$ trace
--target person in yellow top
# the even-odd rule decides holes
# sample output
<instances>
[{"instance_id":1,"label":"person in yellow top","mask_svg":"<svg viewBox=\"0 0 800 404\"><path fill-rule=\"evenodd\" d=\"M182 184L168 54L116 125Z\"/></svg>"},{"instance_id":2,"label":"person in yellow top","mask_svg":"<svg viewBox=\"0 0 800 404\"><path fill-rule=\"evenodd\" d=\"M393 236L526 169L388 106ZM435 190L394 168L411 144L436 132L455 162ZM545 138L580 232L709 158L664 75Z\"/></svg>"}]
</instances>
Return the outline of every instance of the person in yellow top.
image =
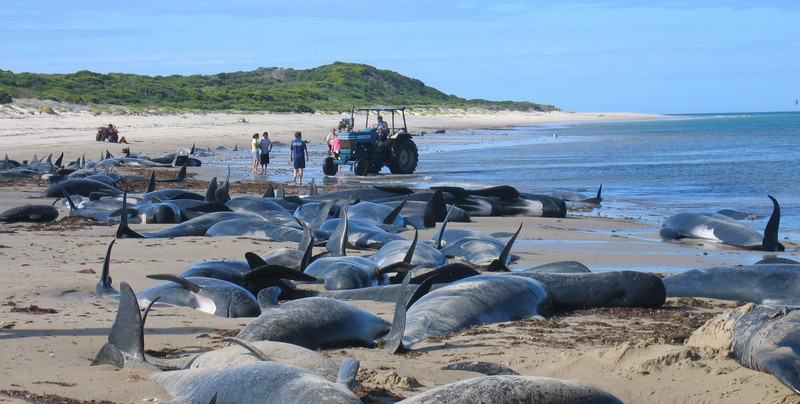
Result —
<instances>
[{"instance_id":1,"label":"person in yellow top","mask_svg":"<svg viewBox=\"0 0 800 404\"><path fill-rule=\"evenodd\" d=\"M253 171L255 174L258 170L259 160L260 155L259 140L259 134L255 133L252 137L251 146L251 153L253 157Z\"/></svg>"}]
</instances>

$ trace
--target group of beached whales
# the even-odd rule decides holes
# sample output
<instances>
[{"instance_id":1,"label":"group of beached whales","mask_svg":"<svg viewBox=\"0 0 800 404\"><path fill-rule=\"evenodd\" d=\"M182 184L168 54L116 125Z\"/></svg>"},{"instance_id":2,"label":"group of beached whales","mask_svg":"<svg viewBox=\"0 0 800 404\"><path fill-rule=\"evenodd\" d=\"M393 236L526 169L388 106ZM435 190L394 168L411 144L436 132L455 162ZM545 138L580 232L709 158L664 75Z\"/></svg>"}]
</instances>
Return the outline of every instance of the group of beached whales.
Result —
<instances>
[{"instance_id":1,"label":"group of beached whales","mask_svg":"<svg viewBox=\"0 0 800 404\"><path fill-rule=\"evenodd\" d=\"M111 241L96 293L120 298L119 312L106 344L94 361L122 366L164 362L144 355L143 325L148 311L155 302L192 307L215 315L254 318L226 348L202 354L178 364L186 369L154 373L152 377L178 399L190 402L359 402L350 389L359 365L353 360L334 365L312 350L353 345L381 346L394 353L407 350L432 335L446 334L477 324L548 316L557 311L597 307L660 307L667 297L693 296L755 303L714 321L732 322L733 355L742 365L772 374L800 395L796 349L800 348L797 317L800 264L778 259L749 266L697 269L662 278L638 271L593 272L576 261L559 262L508 272L512 247L519 231L493 235L454 227L453 223L469 221L472 216L517 215L564 217L567 209L564 199L521 193L509 186L472 190L450 187L418 193L404 188L365 188L317 194L313 182L306 197L288 196L270 186L263 196L229 197L227 180L220 184L214 178L204 195L181 189L156 189L153 176L147 193L130 195L116 187L114 180L70 178L54 182L42 193L43 197L64 197L72 215L120 222L116 237L247 236L296 243L298 248L276 249L262 256L249 252L243 260L200 261L180 274L153 274L149 276L166 282L134 293L124 281L118 291L110 281ZM620 402L595 386L547 378L504 374L514 372L496 364L475 362L462 366L488 375L436 388L403 402ZM763 235L738 221L737 212L679 213L667 219L660 232L663 239L704 238L743 248L782 252L784 247L778 240L779 204L772 196L773 212ZM392 324L347 302L360 299L394 302L396 307ZM130 223L171 223L175 226L149 232L131 230ZM403 235L417 229L438 228L431 241ZM323 282L325 291L303 289L302 283ZM372 254L346 255L347 249L373 249ZM48 205L32 205L27 213L33 217ZM313 247L325 248L314 256Z\"/></svg>"},{"instance_id":2,"label":"group of beached whales","mask_svg":"<svg viewBox=\"0 0 800 404\"><path fill-rule=\"evenodd\" d=\"M576 300L569 291L576 286L547 286L536 278L571 277L562 271L579 269L584 276L589 271L577 262L560 263L511 274L485 274L478 270L507 270L516 233L490 235L479 231L452 228L453 223L468 221L474 214L528 214L542 217L541 201L563 207L563 201L522 195L509 186L474 191L451 188L425 193L396 188L356 189L317 194L312 186L307 198L288 197L268 188L266 196L229 198L217 188L206 191L204 214L168 228L151 232L136 232L129 227L128 201L138 201L136 196L122 195L118 239L110 242L96 295L120 296L119 312L107 343L98 354L94 363L127 366L152 364L183 368L151 375L180 401L204 402L359 402L350 388L359 365L352 360L337 364L320 358L315 349L348 346L383 346L394 352L406 350L431 335L445 334L476 324L536 317L561 309L602 304L603 297L586 293ZM134 292L123 282L119 291L111 284L109 273L113 244L131 236L151 238L225 234L295 242L299 248L275 249L261 256L249 252L243 260L203 261L189 267L180 275L154 274L149 277L168 281ZM170 364L144 356L142 330L145 316L138 311L159 303L188 306L221 316L254 317L228 347ZM494 374L441 387L410 398L404 402L502 402L506 400L565 402L620 402L610 394L590 385L540 377ZM619 290L609 290L606 300L619 299L619 304L658 307L665 299L663 286L655 275L622 272L603 277L602 282L616 283L610 277L640 282L643 293L620 294ZM394 301L396 307L393 324L347 301L354 299ZM417 229L439 227L434 240L419 240ZM302 289L302 282L324 282L325 291ZM373 249L374 254L346 255L352 249ZM429 317L446 319L443 323L425 327ZM315 246L324 247L323 252L313 255ZM400 234L414 231L413 238Z\"/></svg>"},{"instance_id":3,"label":"group of beached whales","mask_svg":"<svg viewBox=\"0 0 800 404\"><path fill-rule=\"evenodd\" d=\"M728 267L692 270L663 278L638 271L592 272L579 262L567 261L508 271L513 243L519 233L490 234L453 227L453 222L468 221L472 215L515 214L542 216L543 208L531 209L532 196L526 196L509 187L474 190L447 188L428 193L395 188L369 188L317 194L312 186L308 197L287 197L269 188L265 196L228 198L212 186L203 198L230 207L230 211L205 213L183 223L203 218L214 224L179 225L154 232L135 232L128 227L127 197L123 197L118 237L174 237L184 235L245 235L299 243L297 248L277 249L261 256L249 252L243 260L203 261L189 267L180 275L154 274L150 277L168 281L134 293L123 284L119 316L106 345L97 356L96 363L146 363L140 339L114 337L120 333L141 333L140 310L158 302L193 307L216 315L254 317L240 332L229 347L192 358L184 370L159 373L152 377L177 397L193 402L216 400L242 402L267 394L285 403L328 398L338 403L356 399L349 388L358 365L346 360L334 371L291 362L273 353L290 346L292 358L306 358L316 349L357 345L386 347L390 352L402 352L433 335L444 335L476 324L545 317L559 311L600 307L660 307L668 297L693 296L756 303L714 320L732 322L733 355L743 366L770 373L799 394L798 355L791 349L800 347L795 307L800 289L800 264L777 259L744 267ZM620 402L617 398L594 386L548 378L514 375L512 370L497 364L469 361L460 368L483 372L485 376L434 389L403 402L499 402L519 400L526 402ZM783 251L777 235L781 208L773 197L773 212L763 235L720 213L683 213L667 219L661 231L664 240L699 236L743 248ZM348 300L394 301L396 307L392 324L352 304ZM108 277L111 242L97 294L117 294ZM402 236L403 230L439 227L431 241ZM320 388L299 390L289 381L312 374ZM304 289L299 285L309 282L323 282L325 291ZM251 221L241 215L257 216L273 224L247 225ZM349 256L346 251L353 248L374 250L373 254ZM324 252L312 256L314 246L324 246ZM249 383L259 373L259 386ZM563 202L551 200L550 207Z\"/></svg>"}]
</instances>

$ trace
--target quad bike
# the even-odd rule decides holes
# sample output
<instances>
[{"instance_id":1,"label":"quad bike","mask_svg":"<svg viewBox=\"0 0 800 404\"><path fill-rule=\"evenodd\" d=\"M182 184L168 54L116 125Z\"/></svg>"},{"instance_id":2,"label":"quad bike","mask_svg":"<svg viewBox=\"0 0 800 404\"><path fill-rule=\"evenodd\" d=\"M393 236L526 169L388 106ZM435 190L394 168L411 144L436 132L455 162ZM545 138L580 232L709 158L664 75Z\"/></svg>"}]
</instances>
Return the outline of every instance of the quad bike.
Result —
<instances>
[{"instance_id":1,"label":"quad bike","mask_svg":"<svg viewBox=\"0 0 800 404\"><path fill-rule=\"evenodd\" d=\"M102 127L98 128L96 136L96 141L102 141L107 140L111 143L115 143L119 141L119 136L117 128L114 125L110 124L106 127Z\"/></svg>"}]
</instances>

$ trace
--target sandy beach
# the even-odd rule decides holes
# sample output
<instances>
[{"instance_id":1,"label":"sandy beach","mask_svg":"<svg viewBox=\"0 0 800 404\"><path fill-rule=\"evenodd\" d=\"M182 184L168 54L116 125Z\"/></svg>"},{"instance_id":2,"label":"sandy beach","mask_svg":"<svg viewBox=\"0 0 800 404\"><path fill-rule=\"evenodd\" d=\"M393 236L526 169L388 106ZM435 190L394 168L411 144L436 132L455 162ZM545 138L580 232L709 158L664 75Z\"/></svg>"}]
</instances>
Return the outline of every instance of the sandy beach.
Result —
<instances>
[{"instance_id":1,"label":"sandy beach","mask_svg":"<svg viewBox=\"0 0 800 404\"><path fill-rule=\"evenodd\" d=\"M524 375L544 376L594 384L628 403L795 403L800 398L772 376L742 367L729 354L730 341L722 330L711 328L695 331L716 314L737 307L738 303L703 299L669 299L662 309L597 309L560 313L548 319L482 325L417 344L409 354L393 355L378 348L351 348L320 351L332 359L353 358L361 362L356 393L366 402L393 402L450 382L478 376L472 372L440 370L442 366L459 361L477 360L501 363ZM59 203L59 220L44 224L0 224L0 257L4 276L0 298L0 403L100 402L121 403L162 402L172 398L145 371L89 365L107 337L116 313L117 300L93 296L108 244L114 237L116 225L72 218ZM0 152L19 161L62 151L66 162L84 155L94 159L106 150L116 155L126 148L155 157L195 145L206 147L247 147L252 133L267 131L274 142L288 144L294 131L303 131L305 139L319 143L342 116L337 114L234 114L94 115L86 111L58 111L54 114L40 114L36 108L11 104L0 107ZM697 268L755 262L766 254L699 242L669 243L660 241L657 227L635 221L571 214L564 218L511 217L481 218L457 226L491 233L513 231L522 223L522 232L513 251L521 268L563 260L576 260L588 266L632 270ZM246 237L187 237L167 239L121 239L116 242L110 264L115 287L123 280L136 290L161 282L144 277L153 273L180 273L191 264L207 259L243 259L246 252L264 253L272 249L294 245ZM221 338L236 334L250 319L226 319L179 307L157 307L148 317L145 333L146 350L153 355L183 355L225 346ZM423 131L494 127L551 122L621 119L645 119L653 116L628 113L491 113L444 111L436 113L414 113L412 130ZM24 204L51 204L53 198L39 198L48 181L1 179L0 212ZM96 127L114 123L130 143L114 144L93 141ZM379 302L356 302L360 306L390 321L394 306ZM232 183L231 196L263 194L263 184ZM190 177L220 175L205 167L189 168ZM790 243L781 257L798 259L798 246ZM287 195L307 194L305 187L287 187ZM166 168L157 173L162 178L173 176L176 169ZM433 236L435 228L419 232L422 239ZM137 229L161 228L165 225L135 225ZM185 184L200 190L201 180Z\"/></svg>"}]
</instances>

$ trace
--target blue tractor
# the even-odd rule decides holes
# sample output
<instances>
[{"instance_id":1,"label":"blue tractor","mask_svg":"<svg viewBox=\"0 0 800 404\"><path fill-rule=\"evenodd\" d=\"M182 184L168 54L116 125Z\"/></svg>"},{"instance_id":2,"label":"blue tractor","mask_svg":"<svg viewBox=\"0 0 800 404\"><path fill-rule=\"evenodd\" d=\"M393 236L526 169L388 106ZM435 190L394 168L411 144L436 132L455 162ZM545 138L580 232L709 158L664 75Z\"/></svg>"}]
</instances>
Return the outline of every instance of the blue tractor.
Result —
<instances>
[{"instance_id":1,"label":"blue tractor","mask_svg":"<svg viewBox=\"0 0 800 404\"><path fill-rule=\"evenodd\" d=\"M416 168L418 161L418 149L412 138L412 134L408 132L404 112L405 108L396 108L384 106L374 106L356 110L365 113L366 117L364 129L354 130L354 121L353 117L355 108L351 109L351 118L342 120L338 133L341 149L332 156L327 157L323 162L323 172L327 175L335 175L342 165L352 165L355 174L361 176L379 172L384 166L388 166L392 174L412 174Z\"/></svg>"}]
</instances>

